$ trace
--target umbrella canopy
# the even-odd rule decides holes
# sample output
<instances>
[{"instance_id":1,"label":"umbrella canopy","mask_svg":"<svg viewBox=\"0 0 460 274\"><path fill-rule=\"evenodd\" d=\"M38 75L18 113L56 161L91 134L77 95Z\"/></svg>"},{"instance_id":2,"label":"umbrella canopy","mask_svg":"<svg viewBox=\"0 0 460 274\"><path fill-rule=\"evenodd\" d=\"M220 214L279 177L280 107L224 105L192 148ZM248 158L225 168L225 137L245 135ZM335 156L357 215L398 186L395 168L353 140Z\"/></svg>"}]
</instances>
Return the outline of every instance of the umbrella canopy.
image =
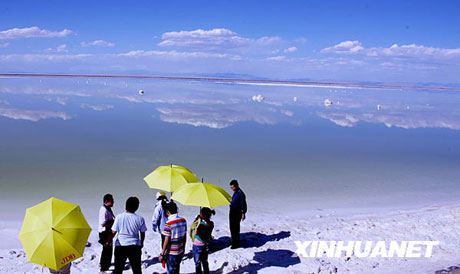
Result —
<instances>
[{"instance_id":1,"label":"umbrella canopy","mask_svg":"<svg viewBox=\"0 0 460 274\"><path fill-rule=\"evenodd\" d=\"M150 188L164 190L169 192L173 192L180 187L188 183L198 182L199 180L191 171L184 167L170 164L172 165L161 166L157 168L151 173L144 178L144 180Z\"/></svg>"},{"instance_id":2,"label":"umbrella canopy","mask_svg":"<svg viewBox=\"0 0 460 274\"><path fill-rule=\"evenodd\" d=\"M198 182L184 185L175 191L171 198L172 199L179 202L184 205L188 205L206 207L212 208L217 206L226 205L230 204L231 196L222 188L209 183L202 183Z\"/></svg>"},{"instance_id":3,"label":"umbrella canopy","mask_svg":"<svg viewBox=\"0 0 460 274\"><path fill-rule=\"evenodd\" d=\"M29 261L41 265L57 270L79 257L83 256L84 249L91 230L78 205L66 202L53 197L41 203L27 209L19 236Z\"/></svg>"}]
</instances>

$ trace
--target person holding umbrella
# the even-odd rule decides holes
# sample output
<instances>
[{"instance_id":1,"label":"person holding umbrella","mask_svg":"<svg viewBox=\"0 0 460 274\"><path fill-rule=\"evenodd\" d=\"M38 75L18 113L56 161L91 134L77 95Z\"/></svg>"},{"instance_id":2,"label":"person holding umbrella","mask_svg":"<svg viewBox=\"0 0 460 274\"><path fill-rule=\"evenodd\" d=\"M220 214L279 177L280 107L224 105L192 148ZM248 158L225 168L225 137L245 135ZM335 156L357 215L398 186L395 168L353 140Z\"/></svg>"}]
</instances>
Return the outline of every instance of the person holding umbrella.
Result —
<instances>
[{"instance_id":1,"label":"person holding umbrella","mask_svg":"<svg viewBox=\"0 0 460 274\"><path fill-rule=\"evenodd\" d=\"M71 264L73 263L68 263L68 264L64 266L58 270L54 270L50 268L49 269L51 274L70 274L71 272Z\"/></svg>"},{"instance_id":2,"label":"person holding umbrella","mask_svg":"<svg viewBox=\"0 0 460 274\"><path fill-rule=\"evenodd\" d=\"M239 187L239 182L235 179L230 182L230 187L233 192L233 194L230 205L229 219L229 223L231 235L231 249L235 249L240 247L240 222L245 220L246 216L247 208L246 197L243 191Z\"/></svg>"},{"instance_id":3,"label":"person holding umbrella","mask_svg":"<svg viewBox=\"0 0 460 274\"><path fill-rule=\"evenodd\" d=\"M230 204L231 196L221 187L208 183L203 182L199 182L186 184L177 189L171 197L171 199L179 202L187 206L200 206L200 214L192 225L191 234L193 245L193 251L196 269L197 273L201 273L201 267L202 265L205 273L209 273L209 267L207 262L208 252L208 243L212 241L211 235L214 225L214 224L210 219L211 215L215 214L214 210L209 209L219 206Z\"/></svg>"},{"instance_id":4,"label":"person holding umbrella","mask_svg":"<svg viewBox=\"0 0 460 274\"><path fill-rule=\"evenodd\" d=\"M43 266L49 268L51 273L56 273L65 274L70 273L71 262L83 256L83 253L91 230L78 205L63 201L53 197L45 201L27 209L19 236L29 262L38 264Z\"/></svg>"}]
</instances>

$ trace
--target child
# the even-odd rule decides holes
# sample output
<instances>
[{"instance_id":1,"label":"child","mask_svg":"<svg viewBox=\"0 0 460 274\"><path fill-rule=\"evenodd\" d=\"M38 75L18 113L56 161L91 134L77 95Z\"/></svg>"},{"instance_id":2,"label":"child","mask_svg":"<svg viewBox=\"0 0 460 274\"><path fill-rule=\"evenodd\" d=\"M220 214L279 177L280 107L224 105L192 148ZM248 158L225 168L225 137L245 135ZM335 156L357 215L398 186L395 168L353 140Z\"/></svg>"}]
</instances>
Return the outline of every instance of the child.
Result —
<instances>
[{"instance_id":1,"label":"child","mask_svg":"<svg viewBox=\"0 0 460 274\"><path fill-rule=\"evenodd\" d=\"M191 229L191 235L192 239L193 247L192 249L195 263L196 273L202 274L200 273L208 274L209 272L208 256L209 250L208 243L212 241L212 231L214 227L214 223L210 220L211 216L215 214L215 211L203 206L200 211L200 215L197 216Z\"/></svg>"}]
</instances>

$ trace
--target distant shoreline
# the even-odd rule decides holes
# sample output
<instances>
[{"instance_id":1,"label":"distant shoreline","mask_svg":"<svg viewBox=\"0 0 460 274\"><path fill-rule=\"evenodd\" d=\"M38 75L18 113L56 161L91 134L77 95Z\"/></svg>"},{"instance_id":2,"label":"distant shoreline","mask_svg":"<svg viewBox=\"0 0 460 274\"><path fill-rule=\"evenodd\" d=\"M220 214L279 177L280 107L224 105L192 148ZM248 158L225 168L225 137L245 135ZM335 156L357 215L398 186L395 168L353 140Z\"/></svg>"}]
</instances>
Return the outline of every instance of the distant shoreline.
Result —
<instances>
[{"instance_id":1,"label":"distant shoreline","mask_svg":"<svg viewBox=\"0 0 460 274\"><path fill-rule=\"evenodd\" d=\"M182 81L195 81L218 82L255 83L270 84L287 85L310 86L332 87L359 88L373 88L396 89L432 90L439 91L460 91L460 88L447 87L437 86L433 87L425 86L398 85L376 84L365 84L355 83L333 82L309 81L272 80L256 79L221 78L207 77L192 77L170 76L159 76L137 75L115 75L81 74L56 74L12 73L0 73L0 77L46 77L69 78L110 78L143 79L163 80Z\"/></svg>"}]
</instances>

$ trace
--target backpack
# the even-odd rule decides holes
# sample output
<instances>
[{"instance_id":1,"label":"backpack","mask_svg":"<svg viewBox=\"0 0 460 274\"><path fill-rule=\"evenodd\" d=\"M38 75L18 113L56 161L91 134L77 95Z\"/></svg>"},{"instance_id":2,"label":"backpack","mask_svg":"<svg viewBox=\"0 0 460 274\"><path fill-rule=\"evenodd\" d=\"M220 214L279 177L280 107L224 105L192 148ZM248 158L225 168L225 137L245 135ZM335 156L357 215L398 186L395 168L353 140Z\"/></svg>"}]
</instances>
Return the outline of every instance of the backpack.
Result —
<instances>
[{"instance_id":1,"label":"backpack","mask_svg":"<svg viewBox=\"0 0 460 274\"><path fill-rule=\"evenodd\" d=\"M192 243L195 239L196 232L197 228L201 221L201 219L200 218L196 218L192 224L191 225L189 233L190 237L192 241Z\"/></svg>"}]
</instances>

